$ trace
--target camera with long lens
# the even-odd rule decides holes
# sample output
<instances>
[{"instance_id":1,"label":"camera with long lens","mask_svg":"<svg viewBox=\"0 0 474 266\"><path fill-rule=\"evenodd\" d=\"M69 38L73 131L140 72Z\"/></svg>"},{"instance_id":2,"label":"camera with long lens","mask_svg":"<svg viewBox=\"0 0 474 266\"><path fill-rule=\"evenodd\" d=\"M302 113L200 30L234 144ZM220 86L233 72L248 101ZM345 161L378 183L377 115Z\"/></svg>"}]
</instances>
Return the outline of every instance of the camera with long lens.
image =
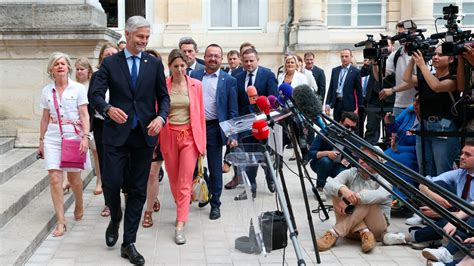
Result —
<instances>
[{"instance_id":1,"label":"camera with long lens","mask_svg":"<svg viewBox=\"0 0 474 266\"><path fill-rule=\"evenodd\" d=\"M364 58L371 59L375 59L375 60L388 57L390 53L388 41L388 37L381 34L380 33L381 38L378 42L374 40L373 35L369 34L367 34L367 40L362 41L355 44L354 45L355 47L359 47L366 46L363 50L363 54Z\"/></svg>"},{"instance_id":2,"label":"camera with long lens","mask_svg":"<svg viewBox=\"0 0 474 266\"><path fill-rule=\"evenodd\" d=\"M399 33L391 38L392 42L399 41L400 43L405 45L405 49L407 54L411 56L414 52L418 50L422 53L425 60L426 61L430 60L433 55L436 48L436 44L440 41L435 38L426 38L423 34L427 29L417 29L413 26L413 22L410 20L404 21L404 27L407 31Z\"/></svg>"},{"instance_id":3,"label":"camera with long lens","mask_svg":"<svg viewBox=\"0 0 474 266\"><path fill-rule=\"evenodd\" d=\"M447 21L445 25L447 31L430 35L432 39L445 39L445 41L442 45L442 53L445 55L453 56L461 54L466 51L463 45L470 45L474 48L474 42L473 38L474 36L471 32L471 30L464 30L460 29L459 24L462 20L458 15L459 10L458 6L452 5L443 7L443 15L442 19Z\"/></svg>"}]
</instances>

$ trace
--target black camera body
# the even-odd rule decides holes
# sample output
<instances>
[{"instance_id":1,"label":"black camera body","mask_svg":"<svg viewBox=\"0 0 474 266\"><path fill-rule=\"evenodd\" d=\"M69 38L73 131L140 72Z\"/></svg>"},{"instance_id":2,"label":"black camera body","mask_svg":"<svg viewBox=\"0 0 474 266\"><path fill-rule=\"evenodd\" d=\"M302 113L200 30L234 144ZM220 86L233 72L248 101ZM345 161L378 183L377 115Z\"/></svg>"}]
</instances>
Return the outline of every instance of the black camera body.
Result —
<instances>
[{"instance_id":1,"label":"black camera body","mask_svg":"<svg viewBox=\"0 0 474 266\"><path fill-rule=\"evenodd\" d=\"M463 31L459 27L460 20L458 20L458 16L459 8L456 6L451 4L451 5L443 7L443 18L446 22L445 26L447 29L447 31L442 33L438 33L431 35L431 38L441 39L445 37L445 41L442 45L442 52L444 55L453 56L459 55L466 51L463 45L470 45L474 47L473 39L474 35L470 30Z\"/></svg>"},{"instance_id":2,"label":"black camera body","mask_svg":"<svg viewBox=\"0 0 474 266\"><path fill-rule=\"evenodd\" d=\"M362 41L353 45L356 47L360 47L365 46L363 50L363 54L364 58L378 60L376 59L386 58L390 55L390 50L388 48L389 45L387 36L380 34L381 36L381 40L377 42L373 39L373 35L369 34L367 34L367 40Z\"/></svg>"},{"instance_id":3,"label":"black camera body","mask_svg":"<svg viewBox=\"0 0 474 266\"><path fill-rule=\"evenodd\" d=\"M399 33L392 37L392 41L399 41L400 43L405 45L405 49L408 55L412 55L415 51L419 50L423 55L425 61L429 61L433 55L436 48L436 45L439 41L435 38L425 38L423 34L427 29L420 29L416 30L410 29L406 31Z\"/></svg>"}]
</instances>

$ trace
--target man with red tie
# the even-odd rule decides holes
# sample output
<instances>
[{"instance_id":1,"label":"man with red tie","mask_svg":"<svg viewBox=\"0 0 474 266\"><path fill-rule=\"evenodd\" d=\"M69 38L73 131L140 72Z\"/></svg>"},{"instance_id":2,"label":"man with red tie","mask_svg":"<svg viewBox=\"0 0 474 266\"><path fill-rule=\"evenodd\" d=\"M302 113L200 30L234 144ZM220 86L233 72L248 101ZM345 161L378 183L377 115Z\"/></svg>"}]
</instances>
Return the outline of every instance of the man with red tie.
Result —
<instances>
[{"instance_id":1,"label":"man with red tie","mask_svg":"<svg viewBox=\"0 0 474 266\"><path fill-rule=\"evenodd\" d=\"M446 188L467 202L474 204L474 186L473 182L474 170L474 139L467 139L461 154L459 169L449 171L435 177L428 176L427 178ZM412 246L417 249L426 248L437 244L439 247L442 237L432 227L428 226L417 230L412 230L408 236L398 239L401 241L393 241L402 234L396 234L390 233L385 235L384 240L384 244L399 244L407 242L412 242ZM457 210L453 210L451 204L441 195L433 192L426 185L420 185L420 191L435 201L441 206L451 211L453 214L462 219L472 226L474 225L474 219L467 216L461 211ZM439 227L443 227L447 233L454 234L456 230L453 231L452 225L448 223L448 220L442 217L427 206L422 206L420 209L424 215L434 220ZM456 232L457 234L463 232ZM462 231L460 228L458 231Z\"/></svg>"}]
</instances>

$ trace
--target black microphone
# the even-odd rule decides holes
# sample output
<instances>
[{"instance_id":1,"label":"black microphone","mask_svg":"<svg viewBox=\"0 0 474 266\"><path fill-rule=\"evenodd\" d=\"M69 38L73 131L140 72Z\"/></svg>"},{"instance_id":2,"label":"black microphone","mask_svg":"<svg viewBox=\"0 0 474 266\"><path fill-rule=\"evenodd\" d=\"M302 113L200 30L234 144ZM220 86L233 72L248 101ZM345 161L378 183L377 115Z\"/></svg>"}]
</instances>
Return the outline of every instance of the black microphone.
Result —
<instances>
[{"instance_id":1,"label":"black microphone","mask_svg":"<svg viewBox=\"0 0 474 266\"><path fill-rule=\"evenodd\" d=\"M446 32L444 32L440 33L433 34L429 37L432 39L440 39L446 37Z\"/></svg>"},{"instance_id":2,"label":"black microphone","mask_svg":"<svg viewBox=\"0 0 474 266\"><path fill-rule=\"evenodd\" d=\"M293 92L292 97L298 109L309 118L316 122L319 127L324 130L326 126L319 115L323 112L323 109L321 101L320 96L315 94L312 88L306 84L302 84L294 88Z\"/></svg>"}]
</instances>

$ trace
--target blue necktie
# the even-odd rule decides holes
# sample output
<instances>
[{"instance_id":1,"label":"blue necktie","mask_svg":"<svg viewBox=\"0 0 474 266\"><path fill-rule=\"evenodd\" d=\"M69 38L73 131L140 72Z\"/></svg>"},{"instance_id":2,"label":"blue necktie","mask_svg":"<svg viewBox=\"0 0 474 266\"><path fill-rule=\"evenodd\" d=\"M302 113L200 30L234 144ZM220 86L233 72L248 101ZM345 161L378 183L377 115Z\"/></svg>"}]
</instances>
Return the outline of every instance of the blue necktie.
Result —
<instances>
[{"instance_id":1,"label":"blue necktie","mask_svg":"<svg viewBox=\"0 0 474 266\"><path fill-rule=\"evenodd\" d=\"M132 60L131 76L132 90L132 91L134 95L136 91L136 87L138 76L137 69L137 65L135 61L135 59L140 59L136 56L131 56ZM135 116L133 117L132 124L132 129L136 128L136 127L138 124L138 116L134 105Z\"/></svg>"}]
</instances>

